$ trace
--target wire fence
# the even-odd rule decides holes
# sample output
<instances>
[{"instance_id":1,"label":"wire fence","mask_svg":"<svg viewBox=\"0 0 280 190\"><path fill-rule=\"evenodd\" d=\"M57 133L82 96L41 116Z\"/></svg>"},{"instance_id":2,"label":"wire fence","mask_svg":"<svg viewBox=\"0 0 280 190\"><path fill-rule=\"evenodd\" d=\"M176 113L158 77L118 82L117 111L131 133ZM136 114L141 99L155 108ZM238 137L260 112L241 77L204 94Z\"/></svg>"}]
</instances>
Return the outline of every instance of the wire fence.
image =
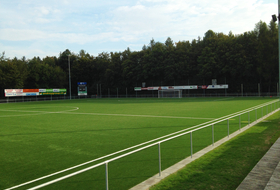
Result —
<instances>
[{"instance_id":1,"label":"wire fence","mask_svg":"<svg viewBox=\"0 0 280 190\"><path fill-rule=\"evenodd\" d=\"M111 99L118 98L158 98L158 93L142 93L136 92L135 94L113 95L94 95L74 96L65 96L67 95L61 96L43 96L45 97L39 96L29 96L23 97L25 96L19 97L9 97L0 99L0 103L12 103L21 102L42 101L51 101L56 100L85 99L92 99L109 98L113 98ZM196 93L188 94L187 92L183 92L185 93L182 93L182 98L197 97L276 97L280 96L276 93L268 93L270 92L262 93L224 93L226 92L220 93Z\"/></svg>"}]
</instances>

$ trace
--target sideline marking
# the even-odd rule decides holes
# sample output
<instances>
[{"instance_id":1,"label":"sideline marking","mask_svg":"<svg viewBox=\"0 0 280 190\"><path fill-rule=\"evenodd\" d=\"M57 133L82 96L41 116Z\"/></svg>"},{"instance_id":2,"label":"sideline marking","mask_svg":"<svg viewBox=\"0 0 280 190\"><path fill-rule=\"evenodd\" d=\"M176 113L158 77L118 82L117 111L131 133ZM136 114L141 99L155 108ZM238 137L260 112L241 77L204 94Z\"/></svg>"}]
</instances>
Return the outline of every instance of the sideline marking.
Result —
<instances>
[{"instance_id":1,"label":"sideline marking","mask_svg":"<svg viewBox=\"0 0 280 190\"><path fill-rule=\"evenodd\" d=\"M164 116L148 115L138 115L122 114L113 114L97 113L73 113L67 112L65 113L70 114L87 115L93 115L110 116L122 116L127 117L125 116L130 117L143 117L160 118L164 118L185 119L203 119L208 120L217 119L215 118L204 118L188 117L184 117L168 116Z\"/></svg>"},{"instance_id":2,"label":"sideline marking","mask_svg":"<svg viewBox=\"0 0 280 190\"><path fill-rule=\"evenodd\" d=\"M62 113L66 112L65 113L73 111L75 111L79 110L79 107L71 107L69 108L73 108L75 109L65 110L64 110L56 112L39 111L19 110L12 110L6 109L8 110L0 109L0 111L5 112L18 112L31 113L35 113L33 114L29 114L13 115L1 115L0 117L8 117L25 116L37 115L46 114L58 113ZM54 107L42 107L45 108L49 108L62 107L66 107L64 106L56 106ZM37 108L35 107L28 107L31 108Z\"/></svg>"},{"instance_id":3,"label":"sideline marking","mask_svg":"<svg viewBox=\"0 0 280 190\"><path fill-rule=\"evenodd\" d=\"M76 109L70 110L61 111L55 112L39 111L19 110L1 110L0 108L0 111L20 112L24 112L29 113L29 112L34 113L40 113L44 114L53 113L61 113L70 114L87 115L92 115L109 116L115 116L132 117L139 117L162 118L180 119L195 119L200 120L198 119L207 120L217 119L215 118L207 118L189 117L183 117L169 116L165 116L147 115L140 115L122 114L115 114L97 113L85 113L69 112L71 111L75 111L79 109L78 107L73 107ZM13 117L13 115L3 116L0 116L1 117ZM27 115L41 115L39 114L24 114ZM23 115L17 115L20 116L25 116Z\"/></svg>"}]
</instances>

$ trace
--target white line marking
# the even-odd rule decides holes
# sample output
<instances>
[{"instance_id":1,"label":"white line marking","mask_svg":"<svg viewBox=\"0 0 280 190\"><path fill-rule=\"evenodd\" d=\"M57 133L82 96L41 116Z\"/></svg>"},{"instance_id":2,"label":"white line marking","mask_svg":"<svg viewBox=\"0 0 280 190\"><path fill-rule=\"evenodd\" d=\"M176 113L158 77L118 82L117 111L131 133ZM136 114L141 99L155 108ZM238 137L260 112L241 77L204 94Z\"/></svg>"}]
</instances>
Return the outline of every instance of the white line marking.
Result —
<instances>
[{"instance_id":1,"label":"white line marking","mask_svg":"<svg viewBox=\"0 0 280 190\"><path fill-rule=\"evenodd\" d=\"M115 114L97 113L85 113L69 112L71 111L75 111L79 109L78 107L74 107L76 108L72 110L68 110L56 112L39 111L19 110L0 110L1 111L19 112L23 112L30 113L28 112L35 113L42 113L46 114L51 113L61 113L70 114L87 115L92 115L109 116L116 116L131 117L135 117L160 118L164 118L181 119L195 119L200 120L198 119L207 120L211 120L216 118L207 118L189 117L182 117L170 116L166 116L148 115L141 115L123 114ZM32 114L25 114L28 115L34 115ZM8 117L6 116L0 116L1 117ZM17 115L20 116L25 116L23 115ZM11 115L9 116L13 117L13 115Z\"/></svg>"},{"instance_id":2,"label":"white line marking","mask_svg":"<svg viewBox=\"0 0 280 190\"><path fill-rule=\"evenodd\" d=\"M211 120L216 118L204 118L188 117L184 117L168 116L164 116L148 115L139 115L123 114L114 114L98 113L76 113L78 112L72 113L68 113L67 111L67 114L88 115L92 115L109 116L116 116L133 117L142 117L159 118L164 118L185 119L200 119Z\"/></svg>"},{"instance_id":3,"label":"white line marking","mask_svg":"<svg viewBox=\"0 0 280 190\"><path fill-rule=\"evenodd\" d=\"M75 111L79 110L79 107L70 107L75 109L65 110L64 110L56 112L39 111L23 110L16 110L4 109L0 109L0 111L5 112L18 112L29 113L33 113L35 114L30 114L14 115L1 115L0 117L9 117L24 116L38 115L45 114L60 113L65 113L73 111ZM35 108L33 107L28 107L31 108ZM46 107L49 108L51 107Z\"/></svg>"}]
</instances>

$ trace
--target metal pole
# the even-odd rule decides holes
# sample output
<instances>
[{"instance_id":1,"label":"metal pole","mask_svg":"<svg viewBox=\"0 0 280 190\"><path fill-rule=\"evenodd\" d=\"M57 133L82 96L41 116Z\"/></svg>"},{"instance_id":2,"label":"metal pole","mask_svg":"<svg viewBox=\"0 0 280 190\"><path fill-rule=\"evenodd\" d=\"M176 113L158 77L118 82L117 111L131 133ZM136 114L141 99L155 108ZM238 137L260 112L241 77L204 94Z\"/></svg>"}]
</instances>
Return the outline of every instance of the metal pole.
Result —
<instances>
[{"instance_id":1,"label":"metal pole","mask_svg":"<svg viewBox=\"0 0 280 190\"><path fill-rule=\"evenodd\" d=\"M212 146L214 146L214 123L212 126Z\"/></svg>"},{"instance_id":2,"label":"metal pole","mask_svg":"<svg viewBox=\"0 0 280 190\"><path fill-rule=\"evenodd\" d=\"M239 115L239 130L241 130L241 115Z\"/></svg>"},{"instance_id":3,"label":"metal pole","mask_svg":"<svg viewBox=\"0 0 280 190\"><path fill-rule=\"evenodd\" d=\"M248 112L248 125L250 125L250 112Z\"/></svg>"},{"instance_id":4,"label":"metal pole","mask_svg":"<svg viewBox=\"0 0 280 190\"><path fill-rule=\"evenodd\" d=\"M108 162L106 162L105 167L105 171L106 185L106 190L109 190L109 186L108 177Z\"/></svg>"},{"instance_id":5,"label":"metal pole","mask_svg":"<svg viewBox=\"0 0 280 190\"><path fill-rule=\"evenodd\" d=\"M229 118L227 121L228 133L228 139L229 137Z\"/></svg>"},{"instance_id":6,"label":"metal pole","mask_svg":"<svg viewBox=\"0 0 280 190\"><path fill-rule=\"evenodd\" d=\"M102 98L101 85L100 83L100 98Z\"/></svg>"},{"instance_id":7,"label":"metal pole","mask_svg":"<svg viewBox=\"0 0 280 190\"><path fill-rule=\"evenodd\" d=\"M71 81L70 68L70 55L68 55L68 59L69 71L69 85L70 97L70 101L71 99Z\"/></svg>"},{"instance_id":8,"label":"metal pole","mask_svg":"<svg viewBox=\"0 0 280 190\"><path fill-rule=\"evenodd\" d=\"M190 132L190 136L191 150L191 159L193 154L193 150L192 137L192 132Z\"/></svg>"},{"instance_id":9,"label":"metal pole","mask_svg":"<svg viewBox=\"0 0 280 190\"><path fill-rule=\"evenodd\" d=\"M159 176L161 176L161 154L160 147L160 143L158 143L158 147L159 159Z\"/></svg>"},{"instance_id":10,"label":"metal pole","mask_svg":"<svg viewBox=\"0 0 280 190\"><path fill-rule=\"evenodd\" d=\"M260 96L260 83L258 83L258 88L259 98Z\"/></svg>"},{"instance_id":11,"label":"metal pole","mask_svg":"<svg viewBox=\"0 0 280 190\"><path fill-rule=\"evenodd\" d=\"M279 86L279 91L280 89L280 19L279 17L278 19L278 47L279 53L278 51L279 59L279 84L278 82ZM278 16L280 17L280 0L278 0ZM280 99L280 94L279 97Z\"/></svg>"}]
</instances>

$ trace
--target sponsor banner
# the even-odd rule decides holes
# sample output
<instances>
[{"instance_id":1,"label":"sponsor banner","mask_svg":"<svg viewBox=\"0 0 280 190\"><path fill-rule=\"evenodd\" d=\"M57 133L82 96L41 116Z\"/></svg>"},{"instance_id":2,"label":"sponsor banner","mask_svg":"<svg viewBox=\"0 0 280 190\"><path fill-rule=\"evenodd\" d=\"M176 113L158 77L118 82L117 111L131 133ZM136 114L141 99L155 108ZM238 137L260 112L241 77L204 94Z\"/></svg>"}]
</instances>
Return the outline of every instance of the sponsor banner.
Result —
<instances>
[{"instance_id":1,"label":"sponsor banner","mask_svg":"<svg viewBox=\"0 0 280 190\"><path fill-rule=\"evenodd\" d=\"M5 93L5 97L20 96L35 96L39 95L39 92L31 93L22 93L18 92L20 93Z\"/></svg>"},{"instance_id":2,"label":"sponsor banner","mask_svg":"<svg viewBox=\"0 0 280 190\"><path fill-rule=\"evenodd\" d=\"M23 92L31 92L31 93L35 92L35 93L40 91L38 90L40 89L23 89Z\"/></svg>"},{"instance_id":3,"label":"sponsor banner","mask_svg":"<svg viewBox=\"0 0 280 190\"><path fill-rule=\"evenodd\" d=\"M148 87L148 90L158 90L158 87Z\"/></svg>"},{"instance_id":4,"label":"sponsor banner","mask_svg":"<svg viewBox=\"0 0 280 190\"><path fill-rule=\"evenodd\" d=\"M20 96L30 96L47 95L66 95L66 89L5 89L5 97Z\"/></svg>"},{"instance_id":5,"label":"sponsor banner","mask_svg":"<svg viewBox=\"0 0 280 190\"><path fill-rule=\"evenodd\" d=\"M140 87L135 87L134 89L135 91L148 90L174 90L172 89L179 90L183 90L200 89L228 89L228 85L226 84L222 85L200 85L202 86L194 85L178 86L167 86L151 87L142 88Z\"/></svg>"},{"instance_id":6,"label":"sponsor banner","mask_svg":"<svg viewBox=\"0 0 280 190\"><path fill-rule=\"evenodd\" d=\"M141 87L135 87L134 90L137 91L141 91Z\"/></svg>"},{"instance_id":7,"label":"sponsor banner","mask_svg":"<svg viewBox=\"0 0 280 190\"><path fill-rule=\"evenodd\" d=\"M36 93L22 93L26 95L24 96L35 96L39 95L39 92L34 92Z\"/></svg>"},{"instance_id":8,"label":"sponsor banner","mask_svg":"<svg viewBox=\"0 0 280 190\"><path fill-rule=\"evenodd\" d=\"M228 85L208 85L208 88L206 89L228 89Z\"/></svg>"},{"instance_id":9,"label":"sponsor banner","mask_svg":"<svg viewBox=\"0 0 280 190\"><path fill-rule=\"evenodd\" d=\"M196 89L198 89L198 86L197 85L194 85L190 86L174 86L174 89L183 90Z\"/></svg>"},{"instance_id":10,"label":"sponsor banner","mask_svg":"<svg viewBox=\"0 0 280 190\"><path fill-rule=\"evenodd\" d=\"M4 89L5 93L18 93L23 92L23 89L5 89L5 91Z\"/></svg>"},{"instance_id":11,"label":"sponsor banner","mask_svg":"<svg viewBox=\"0 0 280 190\"><path fill-rule=\"evenodd\" d=\"M79 91L78 93L79 97L81 95L87 95L87 91Z\"/></svg>"},{"instance_id":12,"label":"sponsor banner","mask_svg":"<svg viewBox=\"0 0 280 190\"><path fill-rule=\"evenodd\" d=\"M228 85L201 85L203 86L199 86L199 89L228 89Z\"/></svg>"},{"instance_id":13,"label":"sponsor banner","mask_svg":"<svg viewBox=\"0 0 280 190\"><path fill-rule=\"evenodd\" d=\"M39 95L66 95L66 92L40 92Z\"/></svg>"},{"instance_id":14,"label":"sponsor banner","mask_svg":"<svg viewBox=\"0 0 280 190\"><path fill-rule=\"evenodd\" d=\"M39 89L39 92L46 92L46 89Z\"/></svg>"},{"instance_id":15,"label":"sponsor banner","mask_svg":"<svg viewBox=\"0 0 280 190\"><path fill-rule=\"evenodd\" d=\"M87 85L87 82L79 82L76 84L81 85Z\"/></svg>"},{"instance_id":16,"label":"sponsor banner","mask_svg":"<svg viewBox=\"0 0 280 190\"><path fill-rule=\"evenodd\" d=\"M24 94L19 92L17 93L5 93L5 97L16 96L24 96L21 94Z\"/></svg>"}]
</instances>

